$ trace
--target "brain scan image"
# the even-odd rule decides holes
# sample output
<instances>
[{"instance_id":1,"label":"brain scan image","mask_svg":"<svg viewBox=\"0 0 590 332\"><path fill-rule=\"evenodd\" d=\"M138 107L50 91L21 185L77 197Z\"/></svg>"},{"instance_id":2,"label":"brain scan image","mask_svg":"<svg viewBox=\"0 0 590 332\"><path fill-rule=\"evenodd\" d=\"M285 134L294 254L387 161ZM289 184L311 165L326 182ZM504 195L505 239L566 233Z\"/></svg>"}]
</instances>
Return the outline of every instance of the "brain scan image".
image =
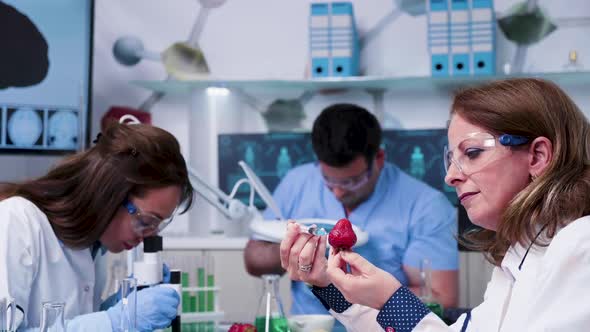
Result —
<instances>
[{"instance_id":1,"label":"brain scan image","mask_svg":"<svg viewBox=\"0 0 590 332\"><path fill-rule=\"evenodd\" d=\"M8 137L15 146L26 147L32 147L39 139L43 131L43 125L41 115L31 108L23 107L18 109L9 116L7 126Z\"/></svg>"},{"instance_id":2,"label":"brain scan image","mask_svg":"<svg viewBox=\"0 0 590 332\"><path fill-rule=\"evenodd\" d=\"M79 122L77 114L71 111L58 111L51 115L48 122L48 143L51 147L63 149L75 149L77 145L78 141L79 129L78 124Z\"/></svg>"}]
</instances>

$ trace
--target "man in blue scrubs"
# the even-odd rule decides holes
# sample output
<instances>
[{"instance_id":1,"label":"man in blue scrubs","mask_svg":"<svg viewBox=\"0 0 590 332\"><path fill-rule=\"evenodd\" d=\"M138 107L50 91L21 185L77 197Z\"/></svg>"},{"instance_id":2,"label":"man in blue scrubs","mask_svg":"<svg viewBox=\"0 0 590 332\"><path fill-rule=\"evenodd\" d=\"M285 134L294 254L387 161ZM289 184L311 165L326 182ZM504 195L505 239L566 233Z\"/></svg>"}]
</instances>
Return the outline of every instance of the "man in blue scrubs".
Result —
<instances>
[{"instance_id":1,"label":"man in blue scrubs","mask_svg":"<svg viewBox=\"0 0 590 332\"><path fill-rule=\"evenodd\" d=\"M365 109L351 104L335 104L323 110L314 123L312 133L313 148L319 162L302 165L291 170L282 180L273 195L283 215L288 219L324 218L336 220L346 217L355 225L369 234L368 244L353 249L380 268L389 272L420 297L420 267L424 259L431 261L432 275L432 292L435 300L445 307L457 306L458 290L458 248L454 236L457 232L457 217L456 210L442 193L408 175L394 165L385 161L385 152L380 148L382 132L377 119ZM280 267L279 244L252 239L247 244L244 257L247 272L255 276L272 273L282 275L285 271ZM303 282L292 282L292 314L328 313L324 307ZM266 220L277 218L268 209L265 213Z\"/></svg>"}]
</instances>

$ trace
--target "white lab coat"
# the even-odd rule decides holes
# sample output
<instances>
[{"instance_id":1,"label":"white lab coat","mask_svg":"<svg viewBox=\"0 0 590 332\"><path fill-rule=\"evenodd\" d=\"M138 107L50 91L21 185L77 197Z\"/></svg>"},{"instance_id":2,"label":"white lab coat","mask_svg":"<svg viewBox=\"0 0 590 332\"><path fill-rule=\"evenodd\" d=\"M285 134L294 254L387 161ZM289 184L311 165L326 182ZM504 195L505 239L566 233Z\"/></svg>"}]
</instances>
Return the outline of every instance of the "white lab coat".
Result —
<instances>
[{"instance_id":1,"label":"white lab coat","mask_svg":"<svg viewBox=\"0 0 590 332\"><path fill-rule=\"evenodd\" d=\"M12 297L24 311L24 318L19 329L40 326L41 306L42 301L57 301L66 302L64 315L70 331L111 331L111 324L106 312L95 312L100 307L100 296L105 283L106 267L100 254L97 255L97 263L93 260L89 249L73 250L63 245L55 235L45 214L31 202L21 197L13 197L0 201L0 297Z\"/></svg>"},{"instance_id":2,"label":"white lab coat","mask_svg":"<svg viewBox=\"0 0 590 332\"><path fill-rule=\"evenodd\" d=\"M520 271L518 267L526 251L526 247L518 245L510 248L499 267L494 268L491 280L488 284L482 303L472 310L471 317L466 331L489 332L558 331L590 331L590 215L576 220L559 231L548 247L533 246L527 255ZM378 310L358 305L353 305L341 314L330 312L345 325L349 332L384 331L376 321ZM433 313L428 313L412 331L418 332L461 331L466 315L462 315L454 325L448 326Z\"/></svg>"}]
</instances>

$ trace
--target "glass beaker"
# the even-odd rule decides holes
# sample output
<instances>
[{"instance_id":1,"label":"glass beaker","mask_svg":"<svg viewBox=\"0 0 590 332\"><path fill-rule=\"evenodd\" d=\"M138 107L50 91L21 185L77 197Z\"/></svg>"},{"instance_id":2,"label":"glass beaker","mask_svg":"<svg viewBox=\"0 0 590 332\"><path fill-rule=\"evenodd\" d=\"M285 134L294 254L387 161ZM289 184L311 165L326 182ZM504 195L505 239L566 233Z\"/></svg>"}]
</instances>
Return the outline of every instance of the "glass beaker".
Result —
<instances>
[{"instance_id":1,"label":"glass beaker","mask_svg":"<svg viewBox=\"0 0 590 332\"><path fill-rule=\"evenodd\" d=\"M40 330L42 332L65 332L66 330L64 320L64 315L65 303L61 302L53 302L49 301L42 303L41 325Z\"/></svg>"},{"instance_id":2,"label":"glass beaker","mask_svg":"<svg viewBox=\"0 0 590 332\"><path fill-rule=\"evenodd\" d=\"M280 276L272 274L273 275L262 275L263 285L263 292L260 298L258 309L255 320L255 327L258 332L290 332L287 320L285 316L281 299L279 293L279 282Z\"/></svg>"},{"instance_id":3,"label":"glass beaker","mask_svg":"<svg viewBox=\"0 0 590 332\"><path fill-rule=\"evenodd\" d=\"M442 319L443 317L443 309L442 305L436 302L433 297L432 293L431 278L432 271L431 264L429 259L423 259L421 263L420 275L422 280L421 290L420 294L420 298L425 305L434 313Z\"/></svg>"},{"instance_id":4,"label":"glass beaker","mask_svg":"<svg viewBox=\"0 0 590 332\"><path fill-rule=\"evenodd\" d=\"M121 311L121 321L120 332L136 332L136 319L137 287L137 279L132 277L120 280L121 302L122 302Z\"/></svg>"},{"instance_id":5,"label":"glass beaker","mask_svg":"<svg viewBox=\"0 0 590 332\"><path fill-rule=\"evenodd\" d=\"M16 304L14 298L0 298L0 331L4 332L5 331L16 331L15 320L15 316Z\"/></svg>"}]
</instances>

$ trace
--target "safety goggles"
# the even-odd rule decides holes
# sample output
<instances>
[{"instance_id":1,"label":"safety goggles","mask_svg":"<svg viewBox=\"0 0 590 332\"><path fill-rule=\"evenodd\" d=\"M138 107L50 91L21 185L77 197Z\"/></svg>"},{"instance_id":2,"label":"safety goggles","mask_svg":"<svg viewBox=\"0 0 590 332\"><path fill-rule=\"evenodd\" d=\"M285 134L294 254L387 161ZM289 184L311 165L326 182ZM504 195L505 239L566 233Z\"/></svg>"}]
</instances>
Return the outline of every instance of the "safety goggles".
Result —
<instances>
[{"instance_id":1,"label":"safety goggles","mask_svg":"<svg viewBox=\"0 0 590 332\"><path fill-rule=\"evenodd\" d=\"M363 173L356 176L351 177L343 179L335 179L328 177L322 173L323 180L325 184L329 189L333 189L337 187L347 191L355 191L365 185L369 180L372 174L372 162L369 162L368 168Z\"/></svg>"},{"instance_id":2,"label":"safety goggles","mask_svg":"<svg viewBox=\"0 0 590 332\"><path fill-rule=\"evenodd\" d=\"M142 211L135 205L129 200L125 200L123 204L127 211L132 217L132 227L136 234L143 236L148 236L157 234L170 224L173 218L176 213L176 208L173 212L169 218L163 219L153 214Z\"/></svg>"},{"instance_id":3,"label":"safety goggles","mask_svg":"<svg viewBox=\"0 0 590 332\"><path fill-rule=\"evenodd\" d=\"M508 147L524 145L530 141L528 137L516 135L504 134L497 137L488 133L477 132L469 134L458 144L454 147L450 147L445 146L444 151L444 166L447 173L452 163L464 174L468 175L479 171L493 161L497 159L502 150L499 145Z\"/></svg>"}]
</instances>

